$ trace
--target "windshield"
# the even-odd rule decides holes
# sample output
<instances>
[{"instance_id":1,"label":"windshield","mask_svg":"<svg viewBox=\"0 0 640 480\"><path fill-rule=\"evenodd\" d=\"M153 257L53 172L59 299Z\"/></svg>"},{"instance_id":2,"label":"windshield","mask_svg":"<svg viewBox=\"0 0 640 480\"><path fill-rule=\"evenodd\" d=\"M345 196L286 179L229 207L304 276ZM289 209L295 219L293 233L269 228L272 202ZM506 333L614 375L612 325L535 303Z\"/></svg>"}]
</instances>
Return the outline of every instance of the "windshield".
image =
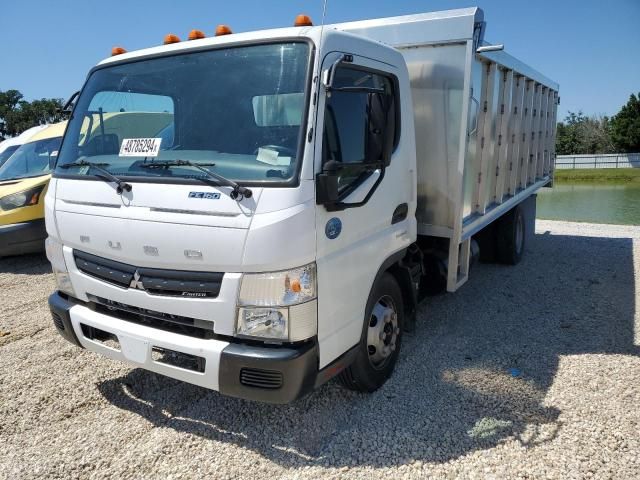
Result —
<instances>
[{"instance_id":1,"label":"windshield","mask_svg":"<svg viewBox=\"0 0 640 480\"><path fill-rule=\"evenodd\" d=\"M213 50L162 57L98 69L89 78L79 99L65 137L58 161L58 167L80 161L98 162L113 175L139 181L152 177L202 179L205 174L187 166L148 169L140 166L150 162L180 160L208 164L207 168L218 174L241 183L281 182L292 179L297 173L298 151L301 144L309 55L308 43L290 42ZM60 175L87 175L90 170L81 165L57 170Z\"/></svg>"},{"instance_id":2,"label":"windshield","mask_svg":"<svg viewBox=\"0 0 640 480\"><path fill-rule=\"evenodd\" d=\"M62 137L54 137L24 144L18 148L0 169L0 181L45 175L51 172L50 166L52 158L56 156L60 147Z\"/></svg>"},{"instance_id":3,"label":"windshield","mask_svg":"<svg viewBox=\"0 0 640 480\"><path fill-rule=\"evenodd\" d=\"M3 152L0 152L0 166L2 166L11 156L19 147L19 145L8 146Z\"/></svg>"}]
</instances>

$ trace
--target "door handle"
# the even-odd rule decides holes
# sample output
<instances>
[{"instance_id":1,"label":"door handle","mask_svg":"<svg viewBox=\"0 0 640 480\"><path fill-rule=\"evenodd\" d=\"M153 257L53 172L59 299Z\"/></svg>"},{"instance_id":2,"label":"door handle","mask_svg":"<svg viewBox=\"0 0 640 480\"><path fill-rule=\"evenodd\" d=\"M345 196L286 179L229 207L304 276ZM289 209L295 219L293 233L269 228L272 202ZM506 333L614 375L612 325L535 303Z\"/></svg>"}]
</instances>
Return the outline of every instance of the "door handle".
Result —
<instances>
[{"instance_id":1,"label":"door handle","mask_svg":"<svg viewBox=\"0 0 640 480\"><path fill-rule=\"evenodd\" d=\"M393 213L391 223L392 225L400 222L406 219L408 212L408 204L404 203L397 206Z\"/></svg>"}]
</instances>

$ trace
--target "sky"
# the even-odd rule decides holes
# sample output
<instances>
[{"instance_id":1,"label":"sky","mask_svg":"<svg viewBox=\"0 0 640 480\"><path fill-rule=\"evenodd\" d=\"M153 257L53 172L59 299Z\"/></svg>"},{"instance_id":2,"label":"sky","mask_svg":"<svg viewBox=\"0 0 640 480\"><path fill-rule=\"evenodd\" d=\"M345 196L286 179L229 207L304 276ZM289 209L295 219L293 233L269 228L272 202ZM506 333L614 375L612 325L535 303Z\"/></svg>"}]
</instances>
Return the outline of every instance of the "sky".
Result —
<instances>
[{"instance_id":1,"label":"sky","mask_svg":"<svg viewBox=\"0 0 640 480\"><path fill-rule=\"evenodd\" d=\"M29 100L46 97L66 98L81 87L90 68L109 54L114 45L124 46L128 51L160 44L165 34L174 33L184 39L190 30L196 28L212 34L217 24L226 23L237 32L291 25L297 13L306 13L319 25L322 15L322 0L184 0L180 1L160 0L4 0L0 13L0 44L3 52L0 58L0 90L17 89ZM582 111L587 114L614 115L627 101L630 94L640 92L640 0L328 0L326 23L330 23L474 6L484 9L487 25L485 39L492 43L504 43L506 51L560 84L559 120L569 111Z\"/></svg>"}]
</instances>

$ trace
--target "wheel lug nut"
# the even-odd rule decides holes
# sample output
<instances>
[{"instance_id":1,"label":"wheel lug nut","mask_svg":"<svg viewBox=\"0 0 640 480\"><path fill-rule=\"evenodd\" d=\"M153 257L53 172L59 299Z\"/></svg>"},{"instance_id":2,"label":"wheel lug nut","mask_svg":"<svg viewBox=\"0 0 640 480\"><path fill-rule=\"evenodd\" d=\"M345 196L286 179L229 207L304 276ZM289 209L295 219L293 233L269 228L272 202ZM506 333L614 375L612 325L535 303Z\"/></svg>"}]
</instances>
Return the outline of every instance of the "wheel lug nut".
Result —
<instances>
[{"instance_id":1,"label":"wheel lug nut","mask_svg":"<svg viewBox=\"0 0 640 480\"><path fill-rule=\"evenodd\" d=\"M379 339L382 340L385 338L385 334L382 330L379 334Z\"/></svg>"},{"instance_id":2,"label":"wheel lug nut","mask_svg":"<svg viewBox=\"0 0 640 480\"><path fill-rule=\"evenodd\" d=\"M392 319L391 320L391 316L386 316L385 319L385 324L391 323Z\"/></svg>"}]
</instances>

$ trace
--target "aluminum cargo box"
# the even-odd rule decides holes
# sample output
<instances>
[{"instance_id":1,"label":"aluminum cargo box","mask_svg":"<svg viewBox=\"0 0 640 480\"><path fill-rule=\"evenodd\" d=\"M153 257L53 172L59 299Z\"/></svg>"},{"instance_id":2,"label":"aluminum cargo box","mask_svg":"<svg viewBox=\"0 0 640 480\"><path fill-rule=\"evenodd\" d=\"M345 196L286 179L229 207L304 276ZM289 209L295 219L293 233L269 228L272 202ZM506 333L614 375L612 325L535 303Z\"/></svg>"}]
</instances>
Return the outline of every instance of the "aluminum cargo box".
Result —
<instances>
[{"instance_id":1,"label":"aluminum cargo box","mask_svg":"<svg viewBox=\"0 0 640 480\"><path fill-rule=\"evenodd\" d=\"M499 49L487 45L483 40L485 25L483 11L477 8L454 10L339 24L332 27L393 46L403 54L409 70L414 108L418 186L417 220L419 234L451 238L449 265L460 265L459 271L452 270L448 290L454 290L466 280L470 237L505 212L552 180L555 152L555 130L558 99L558 84Z\"/></svg>"}]
</instances>

